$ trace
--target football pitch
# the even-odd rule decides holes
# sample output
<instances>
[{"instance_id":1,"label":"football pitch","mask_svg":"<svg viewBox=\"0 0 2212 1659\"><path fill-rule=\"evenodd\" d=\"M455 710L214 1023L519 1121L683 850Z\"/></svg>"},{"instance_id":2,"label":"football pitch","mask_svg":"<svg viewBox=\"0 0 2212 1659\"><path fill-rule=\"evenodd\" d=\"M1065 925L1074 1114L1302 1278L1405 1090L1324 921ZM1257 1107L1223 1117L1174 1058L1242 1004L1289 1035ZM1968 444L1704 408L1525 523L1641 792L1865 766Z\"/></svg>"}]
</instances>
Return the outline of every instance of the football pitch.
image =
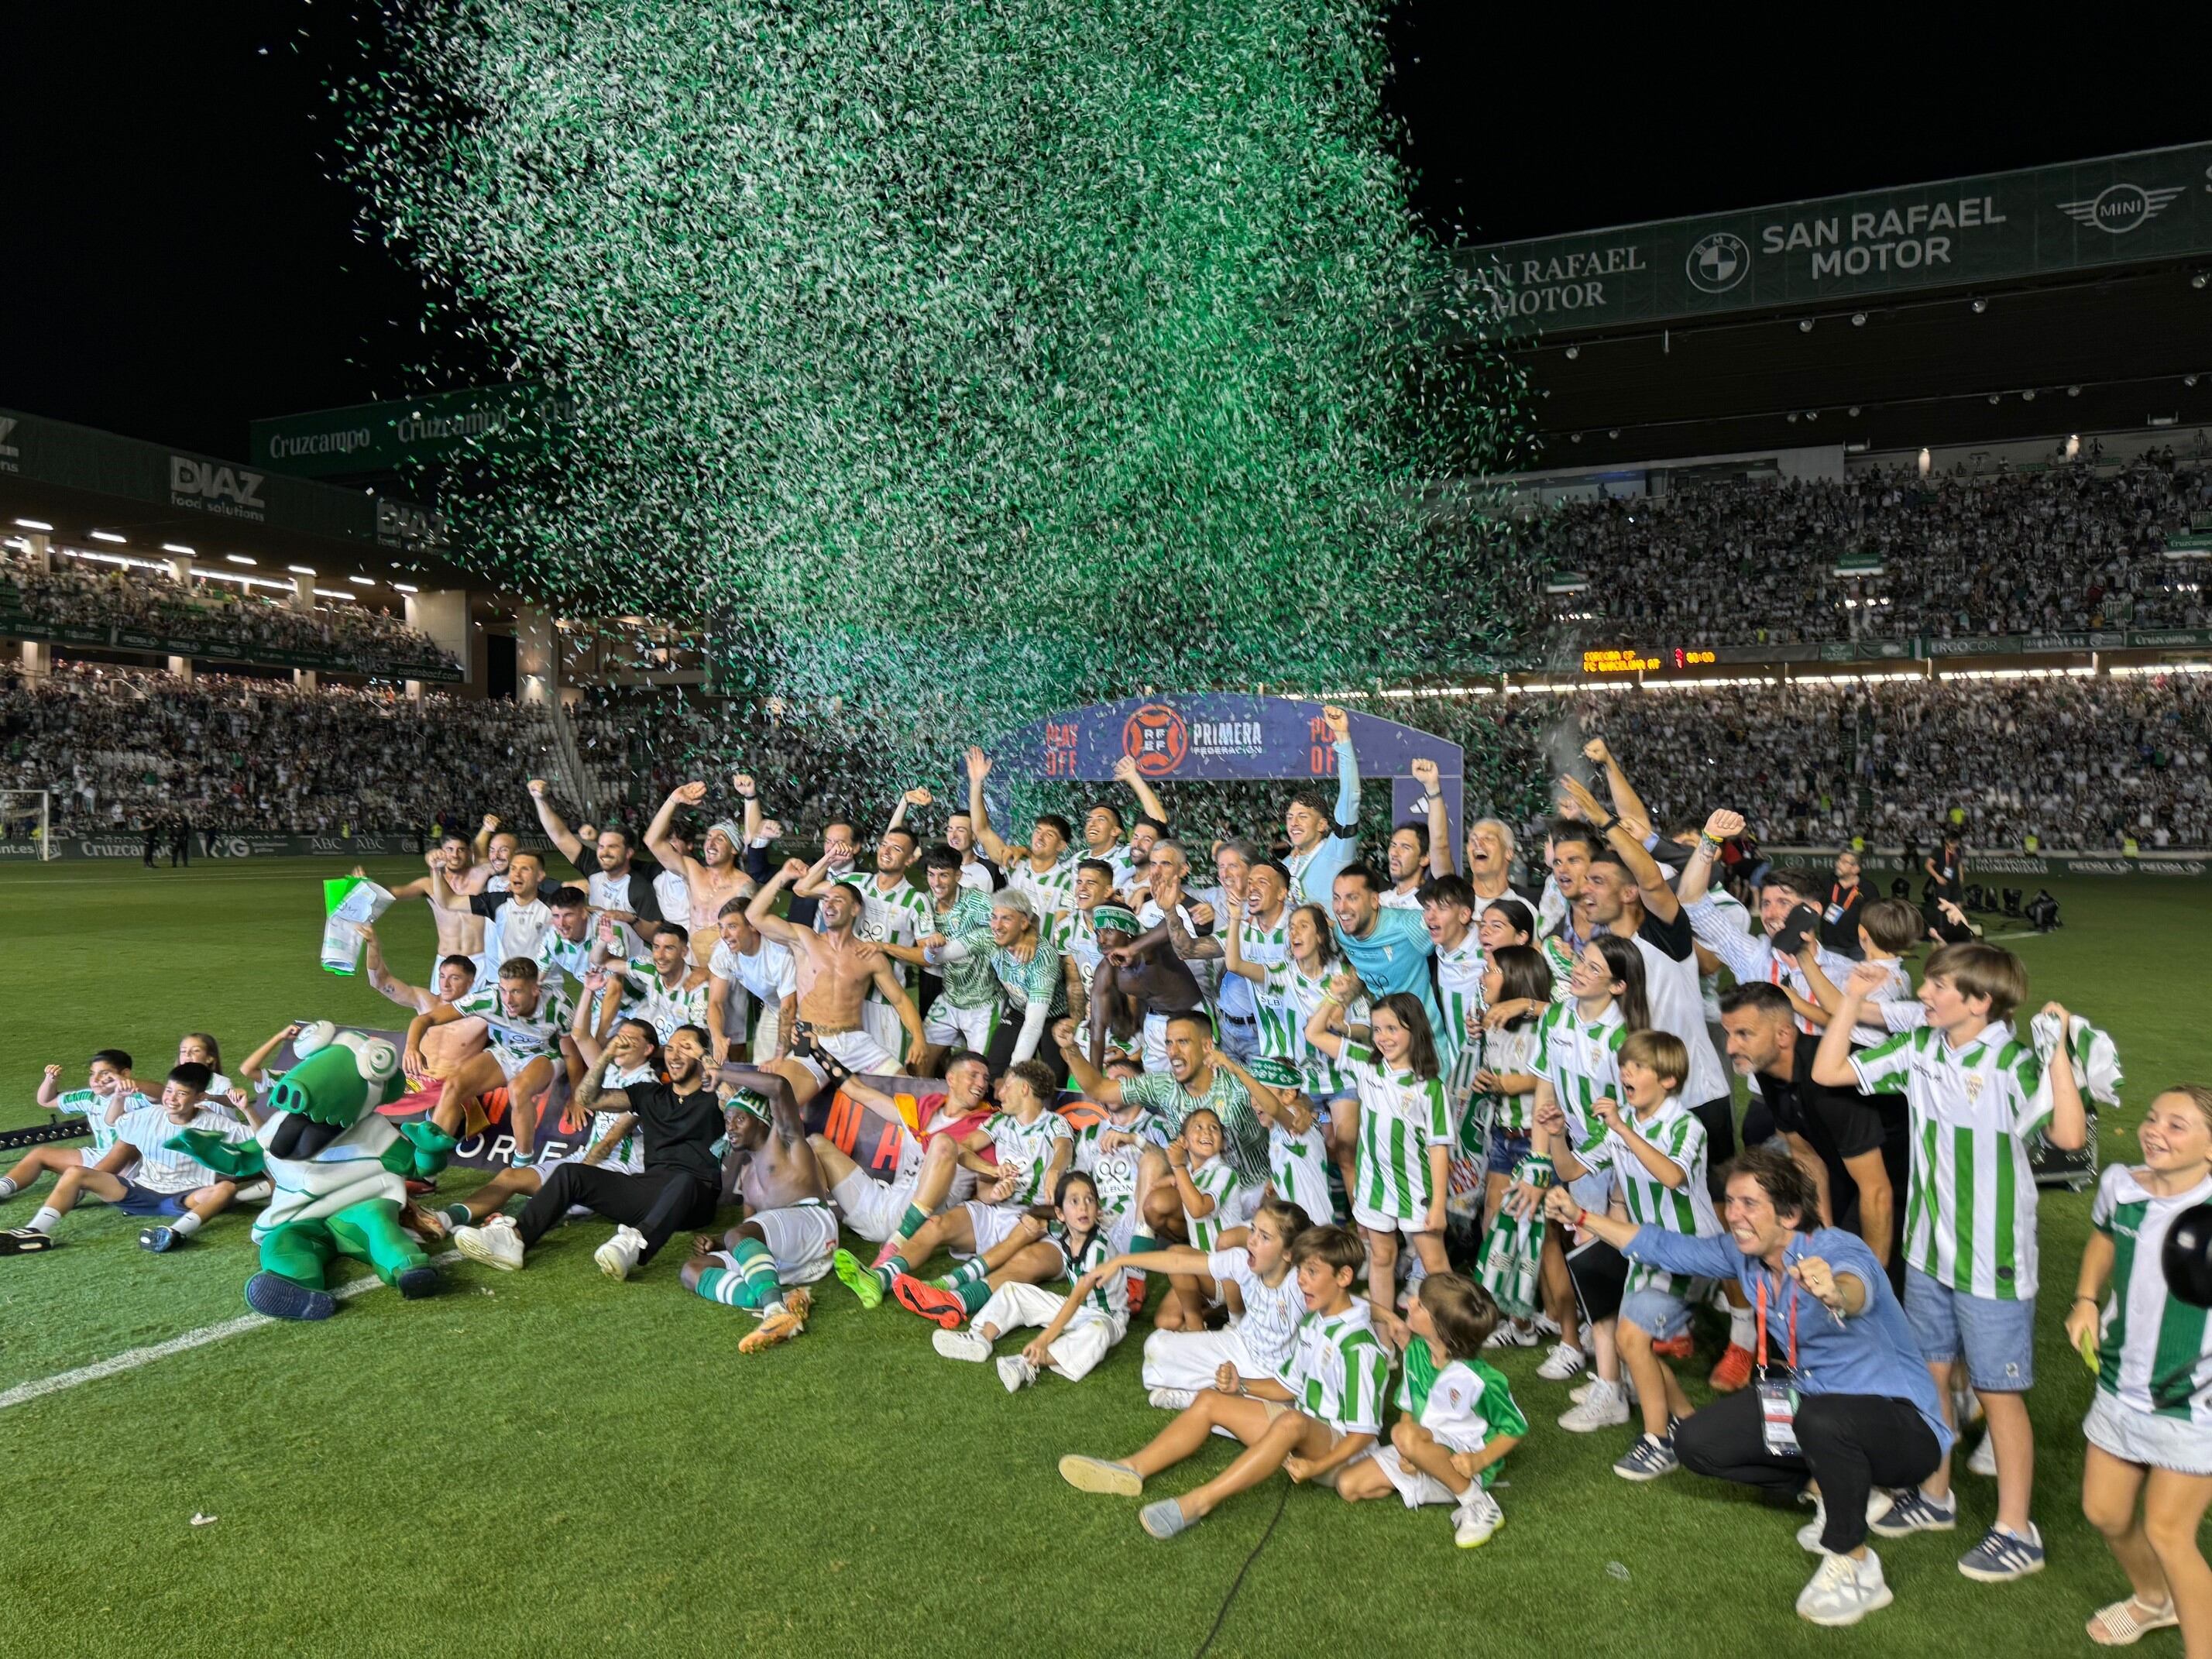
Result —
<instances>
[{"instance_id":1,"label":"football pitch","mask_svg":"<svg viewBox=\"0 0 2212 1659\"><path fill-rule=\"evenodd\" d=\"M1497 1491L1507 1523L1486 1547L1455 1551L1446 1516L1271 1482L1164 1545L1138 1528L1135 1502L1078 1494L1054 1473L1062 1452L1127 1453L1164 1423L1137 1382L1145 1321L1090 1378L1006 1396L992 1370L936 1357L925 1324L890 1305L866 1314L830 1279L801 1340L755 1357L736 1352L750 1319L679 1290L682 1237L641 1278L614 1283L590 1259L611 1229L594 1220L555 1231L516 1275L453 1261L443 1297L411 1304L374 1287L320 1326L249 1323L240 1291L254 1262L245 1212L219 1217L185 1250L158 1258L136 1248L139 1224L88 1203L64 1223L60 1249L0 1262L0 1442L11 1454L0 1517L0 1630L10 1651L160 1656L252 1650L326 1655L783 1654L1352 1655L1454 1652L2033 1654L2090 1650L2082 1621L2126 1584L2077 1506L2088 1376L2059 1328L2087 1227L2087 1194L2044 1197L2035 1513L2050 1553L2045 1572L2012 1586L1973 1584L1952 1565L1994 1516L1994 1483L1960 1472L1960 1530L1879 1544L1896 1603L1849 1632L1814 1632L1790 1611L1814 1562L1791 1540L1799 1519L1687 1473L1634 1486L1609 1473L1631 1431L1573 1437L1553 1426L1566 1389L1535 1380L1536 1350L1500 1359L1534 1427ZM0 1128L43 1120L32 1098L46 1061L77 1087L90 1049L119 1045L156 1087L185 1030L214 1031L232 1066L288 1019L397 1024L392 1004L318 968L321 878L347 867L336 860L204 864L176 872L127 864L0 867ZM2102 1123L2103 1158L2125 1158L2141 1108L2165 1082L2212 1078L2204 1032L2208 890L2194 883L2106 878L2055 885L2068 926L2052 937L2004 938L2027 962L2036 1002L2055 994L2113 1033L2127 1073L2126 1106ZM400 905L380 928L395 972L422 983L433 945L423 906ZM1230 1460L1226 1441L1153 1488L1177 1493ZM1700 1326L1694 1399L1723 1328ZM408 861L380 860L371 873L404 880Z\"/></svg>"}]
</instances>

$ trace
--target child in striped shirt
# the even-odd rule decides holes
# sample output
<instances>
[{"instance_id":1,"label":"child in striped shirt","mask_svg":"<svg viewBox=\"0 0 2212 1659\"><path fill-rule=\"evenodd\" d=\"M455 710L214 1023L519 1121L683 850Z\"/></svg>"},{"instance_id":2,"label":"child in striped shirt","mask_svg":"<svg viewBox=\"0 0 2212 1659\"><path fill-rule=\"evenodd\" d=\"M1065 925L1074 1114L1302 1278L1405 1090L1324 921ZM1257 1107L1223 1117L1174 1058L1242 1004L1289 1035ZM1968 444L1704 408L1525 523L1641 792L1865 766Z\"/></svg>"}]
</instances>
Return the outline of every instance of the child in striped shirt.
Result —
<instances>
[{"instance_id":1,"label":"child in striped shirt","mask_svg":"<svg viewBox=\"0 0 2212 1659\"><path fill-rule=\"evenodd\" d=\"M965 1330L939 1328L932 1338L936 1352L946 1358L980 1363L992 1358L994 1345L1008 1331L1042 1322L1044 1328L1017 1354L999 1357L996 1371L1009 1394L1030 1385L1045 1368L1073 1382L1086 1376L1127 1334L1129 1310L1127 1274L1100 1272L1112 1254L1104 1237L1099 1191L1090 1176L1071 1170L1060 1177L1054 1201L1059 1221L1044 1242L1059 1253L1060 1271L1048 1277L1073 1281L1065 1296L1038 1283L1008 1281L995 1287Z\"/></svg>"},{"instance_id":2,"label":"child in striped shirt","mask_svg":"<svg viewBox=\"0 0 2212 1659\"><path fill-rule=\"evenodd\" d=\"M1500 1311L1486 1291L1455 1273L1425 1276L1406 1320L1414 1340L1407 1343L1391 1443L1346 1470L1336 1486L1340 1497L1352 1501L1397 1495L1412 1510L1428 1504L1451 1504L1456 1546L1470 1549L1487 1541L1503 1522L1503 1513L1488 1490L1499 1462L1525 1436L1528 1428L1504 1376L1478 1356L1499 1322Z\"/></svg>"},{"instance_id":3,"label":"child in striped shirt","mask_svg":"<svg viewBox=\"0 0 2212 1659\"><path fill-rule=\"evenodd\" d=\"M2185 1211L2212 1199L2212 1089L2182 1084L2154 1097L2137 1133L2142 1163L2106 1167L2092 1212L2093 1228L2065 1324L2069 1341L2096 1371L2096 1385L2087 1420L2081 1507L2103 1534L2132 1586L2130 1598L2100 1609L2087 1632L2099 1645L2131 1644L2142 1633L2179 1624L2185 1647L2201 1652L2212 1644L2212 1581L2197 1542L2212 1486L2212 1315L2172 1295L2160 1264L2172 1228Z\"/></svg>"},{"instance_id":4,"label":"child in striped shirt","mask_svg":"<svg viewBox=\"0 0 2212 1659\"><path fill-rule=\"evenodd\" d=\"M1571 1182L1588 1170L1608 1172L1632 1221L1686 1237L1716 1237L1721 1230L1706 1185L1706 1134L1702 1122L1684 1106L1677 1093L1688 1073L1689 1056L1683 1041L1668 1032L1644 1029L1626 1036L1618 1055L1623 1103L1608 1096L1592 1103L1592 1133L1578 1147L1565 1145L1560 1120L1549 1121L1559 1175ZM1630 1262L1610 1245L1595 1241L1576 1252L1570 1263L1583 1303L1594 1320L1599 1379L1616 1384L1624 1362L1638 1393L1644 1431L1614 1467L1615 1474L1638 1481L1659 1478L1677 1468L1670 1425L1692 1411L1677 1378L1654 1348L1686 1338L1695 1283L1688 1277ZM1572 1431L1593 1431L1620 1418L1591 1408L1588 1398L1559 1420Z\"/></svg>"},{"instance_id":5,"label":"child in striped shirt","mask_svg":"<svg viewBox=\"0 0 2212 1659\"><path fill-rule=\"evenodd\" d=\"M1189 1528L1230 1498L1262 1482L1279 1468L1296 1483L1334 1486L1343 1469L1370 1452L1379 1435L1391 1363L1364 1305L1351 1291L1364 1253L1358 1237L1343 1228L1317 1227L1303 1233L1293 1248L1294 1272L1306 1310L1289 1353L1273 1376L1247 1380L1225 1363L1212 1388L1126 1462L1073 1454L1060 1460L1062 1477L1079 1490L1128 1497L1139 1496L1146 1480L1200 1451L1218 1427L1249 1449L1219 1474L1181 1497L1149 1504L1138 1517L1148 1534L1164 1540Z\"/></svg>"},{"instance_id":6,"label":"child in striped shirt","mask_svg":"<svg viewBox=\"0 0 2212 1659\"><path fill-rule=\"evenodd\" d=\"M1247 1187L1222 1153L1225 1135L1218 1115L1209 1109L1200 1107L1186 1116L1180 1133L1165 1149L1170 1178L1182 1206L1184 1236L1194 1251L1209 1254L1243 1243L1249 1216L1262 1194L1261 1188ZM1173 1273L1170 1290L1153 1317L1157 1329L1199 1331L1206 1328L1207 1311L1221 1300L1221 1286L1209 1275Z\"/></svg>"},{"instance_id":7,"label":"child in striped shirt","mask_svg":"<svg viewBox=\"0 0 2212 1659\"><path fill-rule=\"evenodd\" d=\"M1866 963L1850 975L1841 1006L1823 1034L1812 1071L1817 1084L1905 1096L1912 1155L1905 1213L1904 1308L1948 1412L1953 1369L1961 1359L1986 1414L1997 1468L1996 1522L1958 1564L1963 1575L1984 1583L2011 1582L2042 1569L2045 1550L2031 1517L2033 1435L2023 1394L2033 1383L2034 1299L2037 1287L2037 1191L2029 1150L2047 1109L2037 1104L2042 1073L2033 1045L2018 1039L2008 1021L2027 994L2026 969L2010 951L1978 942L1942 946L1929 957L1919 995L1925 1024L1853 1054L1852 1028L1869 1022L1869 999L1889 977L1885 964ZM1948 1455L1921 1488L1902 1492L1869 1526L1884 1538L1956 1526ZM2060 1150L2077 1150L2086 1141L2086 1112L2069 1063L2051 1068L2046 1137ZM2067 1030L2067 1012L2055 1003L2045 1006Z\"/></svg>"},{"instance_id":8,"label":"child in striped shirt","mask_svg":"<svg viewBox=\"0 0 2212 1659\"><path fill-rule=\"evenodd\" d=\"M1145 1344L1143 1372L1149 1403L1157 1408L1182 1411L1191 1405L1200 1392L1213 1385L1225 1364L1243 1379L1274 1376L1288 1353L1306 1308L1292 1269L1291 1251L1297 1239L1314 1224L1299 1204L1273 1196L1261 1201L1248 1226L1243 1245L1205 1253L1182 1247L1117 1256L1099 1271L1133 1270L1207 1276L1221 1285L1232 1316L1227 1328L1217 1331L1156 1329Z\"/></svg>"}]
</instances>

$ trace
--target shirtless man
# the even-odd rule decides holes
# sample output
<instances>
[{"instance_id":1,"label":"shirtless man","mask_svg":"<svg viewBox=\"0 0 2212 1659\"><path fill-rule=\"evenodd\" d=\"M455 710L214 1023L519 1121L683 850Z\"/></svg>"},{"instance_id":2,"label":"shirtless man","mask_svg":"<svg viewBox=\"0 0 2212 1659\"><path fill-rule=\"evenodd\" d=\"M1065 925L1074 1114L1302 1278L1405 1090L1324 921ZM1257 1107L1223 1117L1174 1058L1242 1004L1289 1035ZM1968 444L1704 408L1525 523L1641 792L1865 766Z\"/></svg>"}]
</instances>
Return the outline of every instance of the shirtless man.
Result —
<instances>
[{"instance_id":1,"label":"shirtless man","mask_svg":"<svg viewBox=\"0 0 2212 1659\"><path fill-rule=\"evenodd\" d=\"M416 1014L426 1013L438 1005L459 1003L477 988L481 975L477 962L471 957L456 954L441 957L437 965L434 990L398 981L389 971L382 957L380 941L372 924L360 923L356 927L365 945L365 974L370 985L386 998ZM482 1018L467 1018L428 1030L420 1045L425 1073L432 1078L449 1077L486 1045L488 1027Z\"/></svg>"},{"instance_id":2,"label":"shirtless man","mask_svg":"<svg viewBox=\"0 0 2212 1659\"><path fill-rule=\"evenodd\" d=\"M718 920L721 906L732 897L747 896L751 883L739 862L750 832L757 830L758 799L750 775L738 774L732 784L747 803L745 830L724 819L711 824L702 839L699 857L678 851L668 841L668 830L679 807L696 805L704 799L708 786L702 781L689 781L674 789L663 803L646 832L646 845L664 868L684 878L689 900L688 928L694 962L706 965L719 938Z\"/></svg>"},{"instance_id":3,"label":"shirtless man","mask_svg":"<svg viewBox=\"0 0 2212 1659\"><path fill-rule=\"evenodd\" d=\"M762 1322L738 1343L739 1352L752 1353L800 1334L812 1303L806 1287L828 1274L838 1240L838 1221L799 1108L785 1097L772 1103L758 1091L728 1085L720 1096L727 1111L729 1156L737 1167L737 1188L746 1218L723 1235L719 1249L711 1237L696 1236L692 1256L680 1271L684 1286L705 1298L753 1312Z\"/></svg>"},{"instance_id":4,"label":"shirtless man","mask_svg":"<svg viewBox=\"0 0 2212 1659\"><path fill-rule=\"evenodd\" d=\"M793 1108L801 1108L825 1086L859 1073L895 1074L897 1062L863 1027L862 1007L871 986L890 1004L915 1047L923 1044L923 1030L915 1006L896 978L892 959L878 946L856 939L853 929L865 911L865 898L848 883L833 884L819 901L820 932L796 926L772 911L781 889L805 875L811 867L804 859L790 859L748 904L745 917L762 935L792 950L793 957L798 1018L788 1053L766 1068L789 1086Z\"/></svg>"},{"instance_id":5,"label":"shirtless man","mask_svg":"<svg viewBox=\"0 0 2212 1659\"><path fill-rule=\"evenodd\" d=\"M431 975L435 979L438 961L456 955L481 959L483 951L484 919L471 909L469 897L482 891L494 872L492 865L474 861L471 841L456 830L446 833L436 848L424 855L427 866L445 875L451 902L442 902L434 891L430 873L392 890L395 900L421 897L428 903L436 935L437 951ZM511 858L514 844L512 836L501 836L495 843L505 856ZM356 866L353 875L369 879L364 868ZM504 857L499 872L504 874Z\"/></svg>"},{"instance_id":6,"label":"shirtless man","mask_svg":"<svg viewBox=\"0 0 2212 1659\"><path fill-rule=\"evenodd\" d=\"M1204 994L1186 963L1176 954L1165 924L1140 935L1135 917L1122 905L1100 904L1091 913L1102 957L1090 988L1090 1054L1106 1055L1109 1032L1127 1036L1141 1030L1143 1062L1146 1073L1167 1072L1166 1029L1172 1016L1195 1012L1206 1021Z\"/></svg>"}]
</instances>

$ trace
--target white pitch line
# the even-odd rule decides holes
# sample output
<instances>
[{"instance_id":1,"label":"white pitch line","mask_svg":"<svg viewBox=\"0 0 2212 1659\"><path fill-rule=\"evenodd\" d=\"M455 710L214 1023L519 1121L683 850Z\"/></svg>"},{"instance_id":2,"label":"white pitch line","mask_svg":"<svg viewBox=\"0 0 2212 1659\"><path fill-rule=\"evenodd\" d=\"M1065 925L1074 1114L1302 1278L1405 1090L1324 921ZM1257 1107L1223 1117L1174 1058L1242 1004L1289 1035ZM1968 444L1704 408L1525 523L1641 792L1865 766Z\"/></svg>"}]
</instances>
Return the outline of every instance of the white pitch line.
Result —
<instances>
[{"instance_id":1,"label":"white pitch line","mask_svg":"<svg viewBox=\"0 0 2212 1659\"><path fill-rule=\"evenodd\" d=\"M188 1332L162 1343L130 1350L82 1367L15 1386L0 1394L0 1412L110 1376L125 1373L172 1356L225 1340L279 1322L258 1314L250 1314ZM332 1292L334 1299L345 1300L381 1286L382 1281L372 1274L352 1279ZM459 1251L449 1251L432 1259L433 1264L441 1266L459 1259Z\"/></svg>"}]
</instances>

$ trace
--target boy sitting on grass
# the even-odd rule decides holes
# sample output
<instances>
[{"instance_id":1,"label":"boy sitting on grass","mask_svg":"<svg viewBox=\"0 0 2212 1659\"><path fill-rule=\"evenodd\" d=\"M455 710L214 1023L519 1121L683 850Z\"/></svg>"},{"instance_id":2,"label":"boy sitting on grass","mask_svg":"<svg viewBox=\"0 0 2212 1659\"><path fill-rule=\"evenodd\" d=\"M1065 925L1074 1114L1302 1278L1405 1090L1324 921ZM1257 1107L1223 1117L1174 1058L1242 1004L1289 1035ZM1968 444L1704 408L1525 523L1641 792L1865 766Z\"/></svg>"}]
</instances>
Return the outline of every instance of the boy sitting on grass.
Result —
<instances>
[{"instance_id":1,"label":"boy sitting on grass","mask_svg":"<svg viewBox=\"0 0 2212 1659\"><path fill-rule=\"evenodd\" d=\"M86 1088L64 1091L59 1089L61 1066L48 1063L37 1094L37 1103L51 1112L83 1115L93 1144L88 1148L46 1144L33 1146L0 1180L0 1203L32 1186L42 1173L58 1176L70 1169L96 1167L113 1147L119 1123L127 1114L155 1105L136 1085L131 1054L118 1048L102 1048L89 1056Z\"/></svg>"},{"instance_id":2,"label":"boy sitting on grass","mask_svg":"<svg viewBox=\"0 0 2212 1659\"><path fill-rule=\"evenodd\" d=\"M1048 1277L1074 1281L1065 1297L1035 1282L1010 1279L995 1286L966 1331L940 1328L932 1338L936 1352L947 1358L979 1363L992 1358L993 1345L1010 1329L1042 1322L1044 1329L1019 1352L997 1360L998 1376L1010 1394L1033 1384L1042 1369L1049 1368L1072 1382L1086 1376L1127 1334L1129 1312L1127 1277L1122 1272L1104 1273L1111 1251L1103 1231L1099 1191L1090 1176L1072 1170L1060 1177L1054 1198L1059 1222L1037 1248L1057 1251L1061 1266Z\"/></svg>"},{"instance_id":3,"label":"boy sitting on grass","mask_svg":"<svg viewBox=\"0 0 2212 1659\"><path fill-rule=\"evenodd\" d=\"M1218 1427L1247 1448L1222 1474L1180 1498L1155 1501L1139 1512L1139 1522L1154 1538L1167 1540L1195 1523L1227 1499L1282 1469L1296 1482L1334 1486L1344 1468L1370 1452L1379 1433L1391 1361L1374 1331L1367 1305L1353 1299L1350 1289L1365 1255L1358 1237L1340 1227L1318 1227L1303 1233L1293 1249L1296 1276L1307 1308L1291 1352L1273 1377L1248 1381L1224 1362L1212 1387L1126 1462L1070 1454L1060 1460L1060 1474L1078 1490L1133 1497L1141 1493L1145 1481L1195 1454Z\"/></svg>"},{"instance_id":4,"label":"boy sitting on grass","mask_svg":"<svg viewBox=\"0 0 2212 1659\"><path fill-rule=\"evenodd\" d=\"M1486 1291L1456 1273L1426 1275L1406 1317L1415 1340L1407 1344L1398 1402L1401 1413L1393 1427L1390 1443L1344 1471L1336 1487L1347 1502L1398 1495L1408 1508L1450 1504L1456 1546L1472 1549L1487 1541L1503 1522L1503 1512L1487 1490L1499 1462L1527 1435L1528 1424L1514 1401L1505 1376L1478 1356L1500 1320L1499 1310Z\"/></svg>"},{"instance_id":5,"label":"boy sitting on grass","mask_svg":"<svg viewBox=\"0 0 2212 1659\"><path fill-rule=\"evenodd\" d=\"M1211 1109L1200 1108L1187 1115L1179 1134L1165 1149L1171 1180L1156 1185L1146 1203L1153 1236L1172 1237L1179 1231L1194 1253L1203 1255L1242 1244L1261 1189L1246 1187L1222 1154L1226 1137L1219 1118ZM1209 1312L1222 1300L1222 1288L1210 1274L1171 1272L1170 1288L1153 1316L1157 1330L1197 1332L1206 1328Z\"/></svg>"}]
</instances>

